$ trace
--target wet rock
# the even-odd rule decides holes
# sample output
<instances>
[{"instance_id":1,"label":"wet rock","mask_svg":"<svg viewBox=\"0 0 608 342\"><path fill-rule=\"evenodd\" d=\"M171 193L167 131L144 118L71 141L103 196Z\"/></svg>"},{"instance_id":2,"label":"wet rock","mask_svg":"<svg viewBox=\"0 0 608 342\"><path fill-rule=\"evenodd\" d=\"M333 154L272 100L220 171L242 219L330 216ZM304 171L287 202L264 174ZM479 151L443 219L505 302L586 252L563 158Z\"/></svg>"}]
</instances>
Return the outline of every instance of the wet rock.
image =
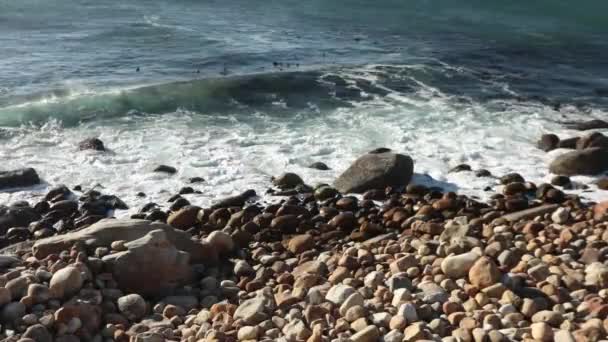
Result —
<instances>
[{"instance_id":1,"label":"wet rock","mask_svg":"<svg viewBox=\"0 0 608 342\"><path fill-rule=\"evenodd\" d=\"M330 169L325 163L321 162L315 162L311 164L310 163L309 168L310 168L323 171L330 170Z\"/></svg>"},{"instance_id":2,"label":"wet rock","mask_svg":"<svg viewBox=\"0 0 608 342\"><path fill-rule=\"evenodd\" d=\"M104 144L100 139L96 138L88 138L78 143L78 146L79 150L87 150L104 151L106 150Z\"/></svg>"},{"instance_id":3,"label":"wet rock","mask_svg":"<svg viewBox=\"0 0 608 342\"><path fill-rule=\"evenodd\" d=\"M472 169L470 165L466 164L459 164L448 171L448 173L455 173L467 171L472 171Z\"/></svg>"},{"instance_id":4,"label":"wet rock","mask_svg":"<svg viewBox=\"0 0 608 342\"><path fill-rule=\"evenodd\" d=\"M367 154L360 157L343 173L338 178L335 183L337 189L342 193L362 193L368 190L375 189L382 189L388 186L398 187L407 185L412 177L414 165L413 160L408 156L386 152L375 154Z\"/></svg>"},{"instance_id":5,"label":"wet rock","mask_svg":"<svg viewBox=\"0 0 608 342\"><path fill-rule=\"evenodd\" d=\"M189 281L192 276L192 270L189 264L190 258L189 254L176 248L168 238L168 234L159 229L150 232L139 239L126 243L127 251L117 253L106 256L102 259L110 265L115 280L121 290L136 293L146 296L157 296L171 294L176 287Z\"/></svg>"},{"instance_id":6,"label":"wet rock","mask_svg":"<svg viewBox=\"0 0 608 342\"><path fill-rule=\"evenodd\" d=\"M177 173L177 169L175 167L164 165L158 165L153 171L153 172L166 173L172 175L176 173Z\"/></svg>"},{"instance_id":7,"label":"wet rock","mask_svg":"<svg viewBox=\"0 0 608 342\"><path fill-rule=\"evenodd\" d=\"M482 169L475 171L475 175L478 177L490 177L492 176L491 172L485 169Z\"/></svg>"},{"instance_id":8,"label":"wet rock","mask_svg":"<svg viewBox=\"0 0 608 342\"><path fill-rule=\"evenodd\" d=\"M297 186L301 184L305 184L301 177L294 173L284 173L284 174L278 177L272 179L273 184L279 188L282 189L293 189Z\"/></svg>"},{"instance_id":9,"label":"wet rock","mask_svg":"<svg viewBox=\"0 0 608 342\"><path fill-rule=\"evenodd\" d=\"M599 189L604 190L608 190L608 178L606 177L602 178L601 178L595 182L595 184Z\"/></svg>"},{"instance_id":10,"label":"wet rock","mask_svg":"<svg viewBox=\"0 0 608 342\"><path fill-rule=\"evenodd\" d=\"M246 203L249 200L257 195L254 190L247 190L240 194L241 195L227 197L220 200L212 205L211 209L225 208L230 207L243 207Z\"/></svg>"},{"instance_id":11,"label":"wet rock","mask_svg":"<svg viewBox=\"0 0 608 342\"><path fill-rule=\"evenodd\" d=\"M198 183L205 182L205 179L202 177L192 177L190 178L189 179L189 183Z\"/></svg>"},{"instance_id":12,"label":"wet rock","mask_svg":"<svg viewBox=\"0 0 608 342\"><path fill-rule=\"evenodd\" d=\"M525 180L520 174L516 173L510 173L500 177L500 183L504 185L506 185L512 183L525 183Z\"/></svg>"},{"instance_id":13,"label":"wet rock","mask_svg":"<svg viewBox=\"0 0 608 342\"><path fill-rule=\"evenodd\" d=\"M558 136L554 134L543 134L537 143L537 147L542 150L546 152L548 152L557 148L559 144L560 140Z\"/></svg>"},{"instance_id":14,"label":"wet rock","mask_svg":"<svg viewBox=\"0 0 608 342\"><path fill-rule=\"evenodd\" d=\"M588 148L587 149L568 152L557 157L552 161L549 167L550 172L555 174L571 176L576 175L593 175L608 171L608 149L600 148Z\"/></svg>"},{"instance_id":15,"label":"wet rock","mask_svg":"<svg viewBox=\"0 0 608 342\"><path fill-rule=\"evenodd\" d=\"M579 139L579 137L574 137L570 138L567 138L559 141L558 148L571 149L576 149L576 146Z\"/></svg>"},{"instance_id":16,"label":"wet rock","mask_svg":"<svg viewBox=\"0 0 608 342\"><path fill-rule=\"evenodd\" d=\"M571 181L569 177L565 176L559 176L559 175L552 178L551 183L552 185L561 186L563 187L571 184Z\"/></svg>"},{"instance_id":17,"label":"wet rock","mask_svg":"<svg viewBox=\"0 0 608 342\"><path fill-rule=\"evenodd\" d=\"M0 189L14 188L23 187L27 187L38 184L40 183L40 179L36 171L32 168L24 168L26 169L21 169L9 171L0 171Z\"/></svg>"}]
</instances>

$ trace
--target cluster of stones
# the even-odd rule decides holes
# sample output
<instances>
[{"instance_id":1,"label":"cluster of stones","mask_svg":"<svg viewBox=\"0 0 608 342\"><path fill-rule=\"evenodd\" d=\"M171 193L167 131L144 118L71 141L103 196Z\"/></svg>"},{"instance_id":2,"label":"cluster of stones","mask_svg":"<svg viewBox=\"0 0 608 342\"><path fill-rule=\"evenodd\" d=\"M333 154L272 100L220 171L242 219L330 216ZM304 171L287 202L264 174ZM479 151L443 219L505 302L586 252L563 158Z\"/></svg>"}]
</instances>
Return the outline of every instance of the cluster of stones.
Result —
<instances>
[{"instance_id":1,"label":"cluster of stones","mask_svg":"<svg viewBox=\"0 0 608 342\"><path fill-rule=\"evenodd\" d=\"M548 184L534 185L515 173L501 177L502 192L485 203L460 195L409 183L413 166L410 159L381 150L364 156L336 182L336 188L329 185L307 186L296 174L285 174L272 181L286 196L275 204L257 204L253 190L221 200L208 209L195 206L175 195L167 211L152 205L130 219L103 219L75 230L58 231L52 236L28 236L30 240L6 247L0 261L0 321L3 337L9 341L263 341L308 342L337 341L367 342L380 341L598 341L607 338L608 324L608 202L587 203ZM343 195L344 189L363 193L359 196Z\"/></svg>"}]
</instances>

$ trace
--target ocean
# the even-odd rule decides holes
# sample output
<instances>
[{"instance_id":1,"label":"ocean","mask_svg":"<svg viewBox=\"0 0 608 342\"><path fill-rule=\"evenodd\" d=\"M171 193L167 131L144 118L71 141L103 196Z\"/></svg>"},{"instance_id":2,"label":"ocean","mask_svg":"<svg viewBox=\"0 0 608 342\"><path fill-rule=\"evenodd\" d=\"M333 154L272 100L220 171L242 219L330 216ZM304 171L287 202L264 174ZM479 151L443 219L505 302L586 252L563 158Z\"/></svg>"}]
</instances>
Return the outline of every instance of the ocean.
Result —
<instances>
[{"instance_id":1,"label":"ocean","mask_svg":"<svg viewBox=\"0 0 608 342\"><path fill-rule=\"evenodd\" d=\"M308 184L329 183L359 155L380 146L411 155L415 162L416 181L483 198L494 192L483 190L499 183L495 178L477 178L472 172L448 173L451 168L462 163L489 170L497 176L516 171L535 183L551 180L547 165L561 151L543 152L534 145L543 132L566 137L582 134L563 127L563 120L608 119L608 26L606 1L517 1L379 0L375 1L215 0L111 1L107 0L17 1L0 0L0 158L3 170L34 166L46 183L39 187L0 193L0 203L36 198L49 186L64 184L116 194L135 207L151 201L163 203L192 177L203 177L206 181L194 187L202 193L187 195L195 204L206 205L218 197L255 189L261 194L269 187L270 177L288 171L299 173ZM105 153L78 150L78 141L98 136L110 150ZM179 171L174 177L151 172L159 163L174 166ZM588 191L574 191L591 200L606 196L592 186ZM311 170L308 165L321 160L332 168L328 171ZM588 184L590 177L574 177Z\"/></svg>"}]
</instances>

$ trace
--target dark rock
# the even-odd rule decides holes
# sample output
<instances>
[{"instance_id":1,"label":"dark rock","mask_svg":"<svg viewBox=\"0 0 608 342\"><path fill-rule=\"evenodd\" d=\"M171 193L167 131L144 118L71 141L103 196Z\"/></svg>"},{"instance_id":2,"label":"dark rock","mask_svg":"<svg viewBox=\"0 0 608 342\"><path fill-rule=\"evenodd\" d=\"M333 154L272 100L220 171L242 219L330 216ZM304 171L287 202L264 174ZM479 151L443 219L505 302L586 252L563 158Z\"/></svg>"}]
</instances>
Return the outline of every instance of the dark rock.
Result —
<instances>
[{"instance_id":1,"label":"dark rock","mask_svg":"<svg viewBox=\"0 0 608 342\"><path fill-rule=\"evenodd\" d=\"M189 179L189 182L192 183L198 183L205 182L205 179L201 177L193 177Z\"/></svg>"},{"instance_id":2,"label":"dark rock","mask_svg":"<svg viewBox=\"0 0 608 342\"><path fill-rule=\"evenodd\" d=\"M50 210L51 211L57 211L62 213L67 216L68 216L77 211L78 209L78 202L74 200L63 200L55 203L51 205Z\"/></svg>"},{"instance_id":3,"label":"dark rock","mask_svg":"<svg viewBox=\"0 0 608 342\"><path fill-rule=\"evenodd\" d=\"M35 211L42 215L49 211L50 207L49 203L45 201L43 201L35 204L33 208L34 208Z\"/></svg>"},{"instance_id":4,"label":"dark rock","mask_svg":"<svg viewBox=\"0 0 608 342\"><path fill-rule=\"evenodd\" d=\"M194 189L191 187L184 187L180 189L179 194L181 195L186 194L190 194L194 193Z\"/></svg>"},{"instance_id":5,"label":"dark rock","mask_svg":"<svg viewBox=\"0 0 608 342\"><path fill-rule=\"evenodd\" d=\"M163 212L163 211L158 209L154 209L145 216L146 221L147 220L152 221L166 222L168 217L167 213Z\"/></svg>"},{"instance_id":6,"label":"dark rock","mask_svg":"<svg viewBox=\"0 0 608 342\"><path fill-rule=\"evenodd\" d=\"M89 138L82 141L78 144L79 149L82 150L88 150L105 151L105 147L103 142L100 139L96 138Z\"/></svg>"},{"instance_id":7,"label":"dark rock","mask_svg":"<svg viewBox=\"0 0 608 342\"><path fill-rule=\"evenodd\" d=\"M558 145L558 148L571 149L576 149L576 146L579 139L579 137L571 137L573 138L569 138L561 140L560 141Z\"/></svg>"},{"instance_id":8,"label":"dark rock","mask_svg":"<svg viewBox=\"0 0 608 342\"><path fill-rule=\"evenodd\" d=\"M368 152L370 154L377 154L391 152L391 149L382 147L378 148L377 148Z\"/></svg>"},{"instance_id":9,"label":"dark rock","mask_svg":"<svg viewBox=\"0 0 608 342\"><path fill-rule=\"evenodd\" d=\"M558 136L554 134L543 134L537 143L537 147L542 150L546 152L548 152L557 148L559 144L560 140Z\"/></svg>"},{"instance_id":10,"label":"dark rock","mask_svg":"<svg viewBox=\"0 0 608 342\"><path fill-rule=\"evenodd\" d=\"M603 129L607 129L608 127L608 122L602 120L596 119L591 120L576 122L570 122L566 123L566 125L569 129L580 130Z\"/></svg>"},{"instance_id":11,"label":"dark rock","mask_svg":"<svg viewBox=\"0 0 608 342\"><path fill-rule=\"evenodd\" d=\"M576 149L584 149L594 147L608 148L608 137L598 132L596 132L582 137L577 141L576 145Z\"/></svg>"},{"instance_id":12,"label":"dark rock","mask_svg":"<svg viewBox=\"0 0 608 342\"><path fill-rule=\"evenodd\" d=\"M186 206L190 205L190 203L187 199L180 197L174 201L170 207L171 212L172 211L176 211Z\"/></svg>"},{"instance_id":13,"label":"dark rock","mask_svg":"<svg viewBox=\"0 0 608 342\"><path fill-rule=\"evenodd\" d=\"M565 176L556 176L552 178L551 183L552 185L561 186L565 186L571 183L571 181L569 177Z\"/></svg>"},{"instance_id":14,"label":"dark rock","mask_svg":"<svg viewBox=\"0 0 608 342\"><path fill-rule=\"evenodd\" d=\"M176 194L172 196L168 199L169 204L170 203L171 203L180 198L181 198L181 195L180 194Z\"/></svg>"},{"instance_id":15,"label":"dark rock","mask_svg":"<svg viewBox=\"0 0 608 342\"><path fill-rule=\"evenodd\" d=\"M315 162L311 164L310 163L309 168L325 171L330 169L325 163L321 162Z\"/></svg>"},{"instance_id":16,"label":"dark rock","mask_svg":"<svg viewBox=\"0 0 608 342\"><path fill-rule=\"evenodd\" d=\"M221 200L214 204L211 208L212 209L224 208L229 207L240 207L244 206L247 201L253 197L258 196L254 190L248 190L239 195L228 197Z\"/></svg>"},{"instance_id":17,"label":"dark rock","mask_svg":"<svg viewBox=\"0 0 608 342\"><path fill-rule=\"evenodd\" d=\"M37 211L30 207L17 207L13 206L11 207L0 207L0 235L3 235L9 228L16 227L26 227L32 222L39 220L41 217Z\"/></svg>"},{"instance_id":18,"label":"dark rock","mask_svg":"<svg viewBox=\"0 0 608 342\"><path fill-rule=\"evenodd\" d=\"M68 196L72 193L68 187L64 185L59 185L59 186L52 188L45 196L44 200L46 201L50 201L57 197L61 195L63 195L63 199L67 199Z\"/></svg>"},{"instance_id":19,"label":"dark rock","mask_svg":"<svg viewBox=\"0 0 608 342\"><path fill-rule=\"evenodd\" d=\"M280 176L275 178L273 176L272 181L274 185L281 189L293 189L297 186L304 183L304 182L301 177L294 173L284 173L284 174Z\"/></svg>"},{"instance_id":20,"label":"dark rock","mask_svg":"<svg viewBox=\"0 0 608 342\"><path fill-rule=\"evenodd\" d=\"M503 194L509 196L526 192L527 191L526 187L524 183L518 182L514 182L507 184L503 189Z\"/></svg>"},{"instance_id":21,"label":"dark rock","mask_svg":"<svg viewBox=\"0 0 608 342\"><path fill-rule=\"evenodd\" d=\"M27 168L23 169L9 171L0 171L0 190L10 188L25 187L35 185L40 183L40 179L36 171L32 168Z\"/></svg>"},{"instance_id":22,"label":"dark rock","mask_svg":"<svg viewBox=\"0 0 608 342\"><path fill-rule=\"evenodd\" d=\"M136 196L141 198L146 197L146 194L143 192L138 192L136 195Z\"/></svg>"},{"instance_id":23,"label":"dark rock","mask_svg":"<svg viewBox=\"0 0 608 342\"><path fill-rule=\"evenodd\" d=\"M520 174L516 173L510 173L506 175L505 175L500 178L500 183L504 185L506 185L510 183L516 183L514 182L523 183L525 182L525 180Z\"/></svg>"},{"instance_id":24,"label":"dark rock","mask_svg":"<svg viewBox=\"0 0 608 342\"><path fill-rule=\"evenodd\" d=\"M472 169L470 165L466 164L459 164L448 171L448 173L454 173L466 171L472 171Z\"/></svg>"},{"instance_id":25,"label":"dark rock","mask_svg":"<svg viewBox=\"0 0 608 342\"><path fill-rule=\"evenodd\" d=\"M173 167L165 165L160 165L154 169L153 172L161 172L170 174L174 174L177 173L177 169Z\"/></svg>"},{"instance_id":26,"label":"dark rock","mask_svg":"<svg viewBox=\"0 0 608 342\"><path fill-rule=\"evenodd\" d=\"M109 208L115 210L128 210L129 208L126 203L116 196L114 195L104 195L100 197L101 201L105 202L107 208Z\"/></svg>"},{"instance_id":27,"label":"dark rock","mask_svg":"<svg viewBox=\"0 0 608 342\"><path fill-rule=\"evenodd\" d=\"M565 175L569 176L576 175L594 175L602 173L608 170L608 149L598 148L587 148L587 149L568 152L555 158L549 167L550 172L560 175Z\"/></svg>"},{"instance_id":28,"label":"dark rock","mask_svg":"<svg viewBox=\"0 0 608 342\"><path fill-rule=\"evenodd\" d=\"M337 189L342 193L362 193L368 190L375 189L383 189L388 186L395 187L406 186L412 178L414 166L414 163L410 156L385 152L386 153L366 154L357 159L346 171L339 176L335 183Z\"/></svg>"},{"instance_id":29,"label":"dark rock","mask_svg":"<svg viewBox=\"0 0 608 342\"><path fill-rule=\"evenodd\" d=\"M485 169L482 169L475 171L475 175L478 177L490 177L492 176L491 172Z\"/></svg>"}]
</instances>

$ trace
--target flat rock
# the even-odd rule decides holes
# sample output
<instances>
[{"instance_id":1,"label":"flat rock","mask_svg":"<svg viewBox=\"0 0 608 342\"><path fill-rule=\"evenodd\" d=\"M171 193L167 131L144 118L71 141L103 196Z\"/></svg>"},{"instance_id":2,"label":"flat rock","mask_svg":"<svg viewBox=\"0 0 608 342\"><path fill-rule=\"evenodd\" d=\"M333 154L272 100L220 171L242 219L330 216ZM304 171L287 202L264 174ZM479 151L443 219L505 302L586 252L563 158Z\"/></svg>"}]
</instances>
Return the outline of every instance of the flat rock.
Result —
<instances>
[{"instance_id":1,"label":"flat rock","mask_svg":"<svg viewBox=\"0 0 608 342\"><path fill-rule=\"evenodd\" d=\"M111 243L118 240L133 241L141 238L152 231L162 229L165 233L167 238L177 249L188 253L193 263L212 263L217 261L217 255L216 251L204 244L197 243L191 239L189 234L185 232L177 230L168 225L162 223L145 220L129 219L104 219L84 229L68 233L39 240L34 244L33 249L35 255L38 259L42 259L51 254L58 254L64 250L69 250L76 241L83 242L93 251L96 247L109 247Z\"/></svg>"},{"instance_id":2,"label":"flat rock","mask_svg":"<svg viewBox=\"0 0 608 342\"><path fill-rule=\"evenodd\" d=\"M556 210L560 206L556 204L546 204L540 206L527 209L507 214L502 216L502 218L510 222L516 222L521 220L532 219L538 216L541 216L545 214L550 213Z\"/></svg>"},{"instance_id":3,"label":"flat rock","mask_svg":"<svg viewBox=\"0 0 608 342\"><path fill-rule=\"evenodd\" d=\"M342 193L362 193L368 190L375 189L383 189L388 186L398 187L407 185L410 181L413 175L414 163L411 157L404 155L387 152L382 153L369 153L360 157L343 173L338 178L335 183L336 188Z\"/></svg>"}]
</instances>

